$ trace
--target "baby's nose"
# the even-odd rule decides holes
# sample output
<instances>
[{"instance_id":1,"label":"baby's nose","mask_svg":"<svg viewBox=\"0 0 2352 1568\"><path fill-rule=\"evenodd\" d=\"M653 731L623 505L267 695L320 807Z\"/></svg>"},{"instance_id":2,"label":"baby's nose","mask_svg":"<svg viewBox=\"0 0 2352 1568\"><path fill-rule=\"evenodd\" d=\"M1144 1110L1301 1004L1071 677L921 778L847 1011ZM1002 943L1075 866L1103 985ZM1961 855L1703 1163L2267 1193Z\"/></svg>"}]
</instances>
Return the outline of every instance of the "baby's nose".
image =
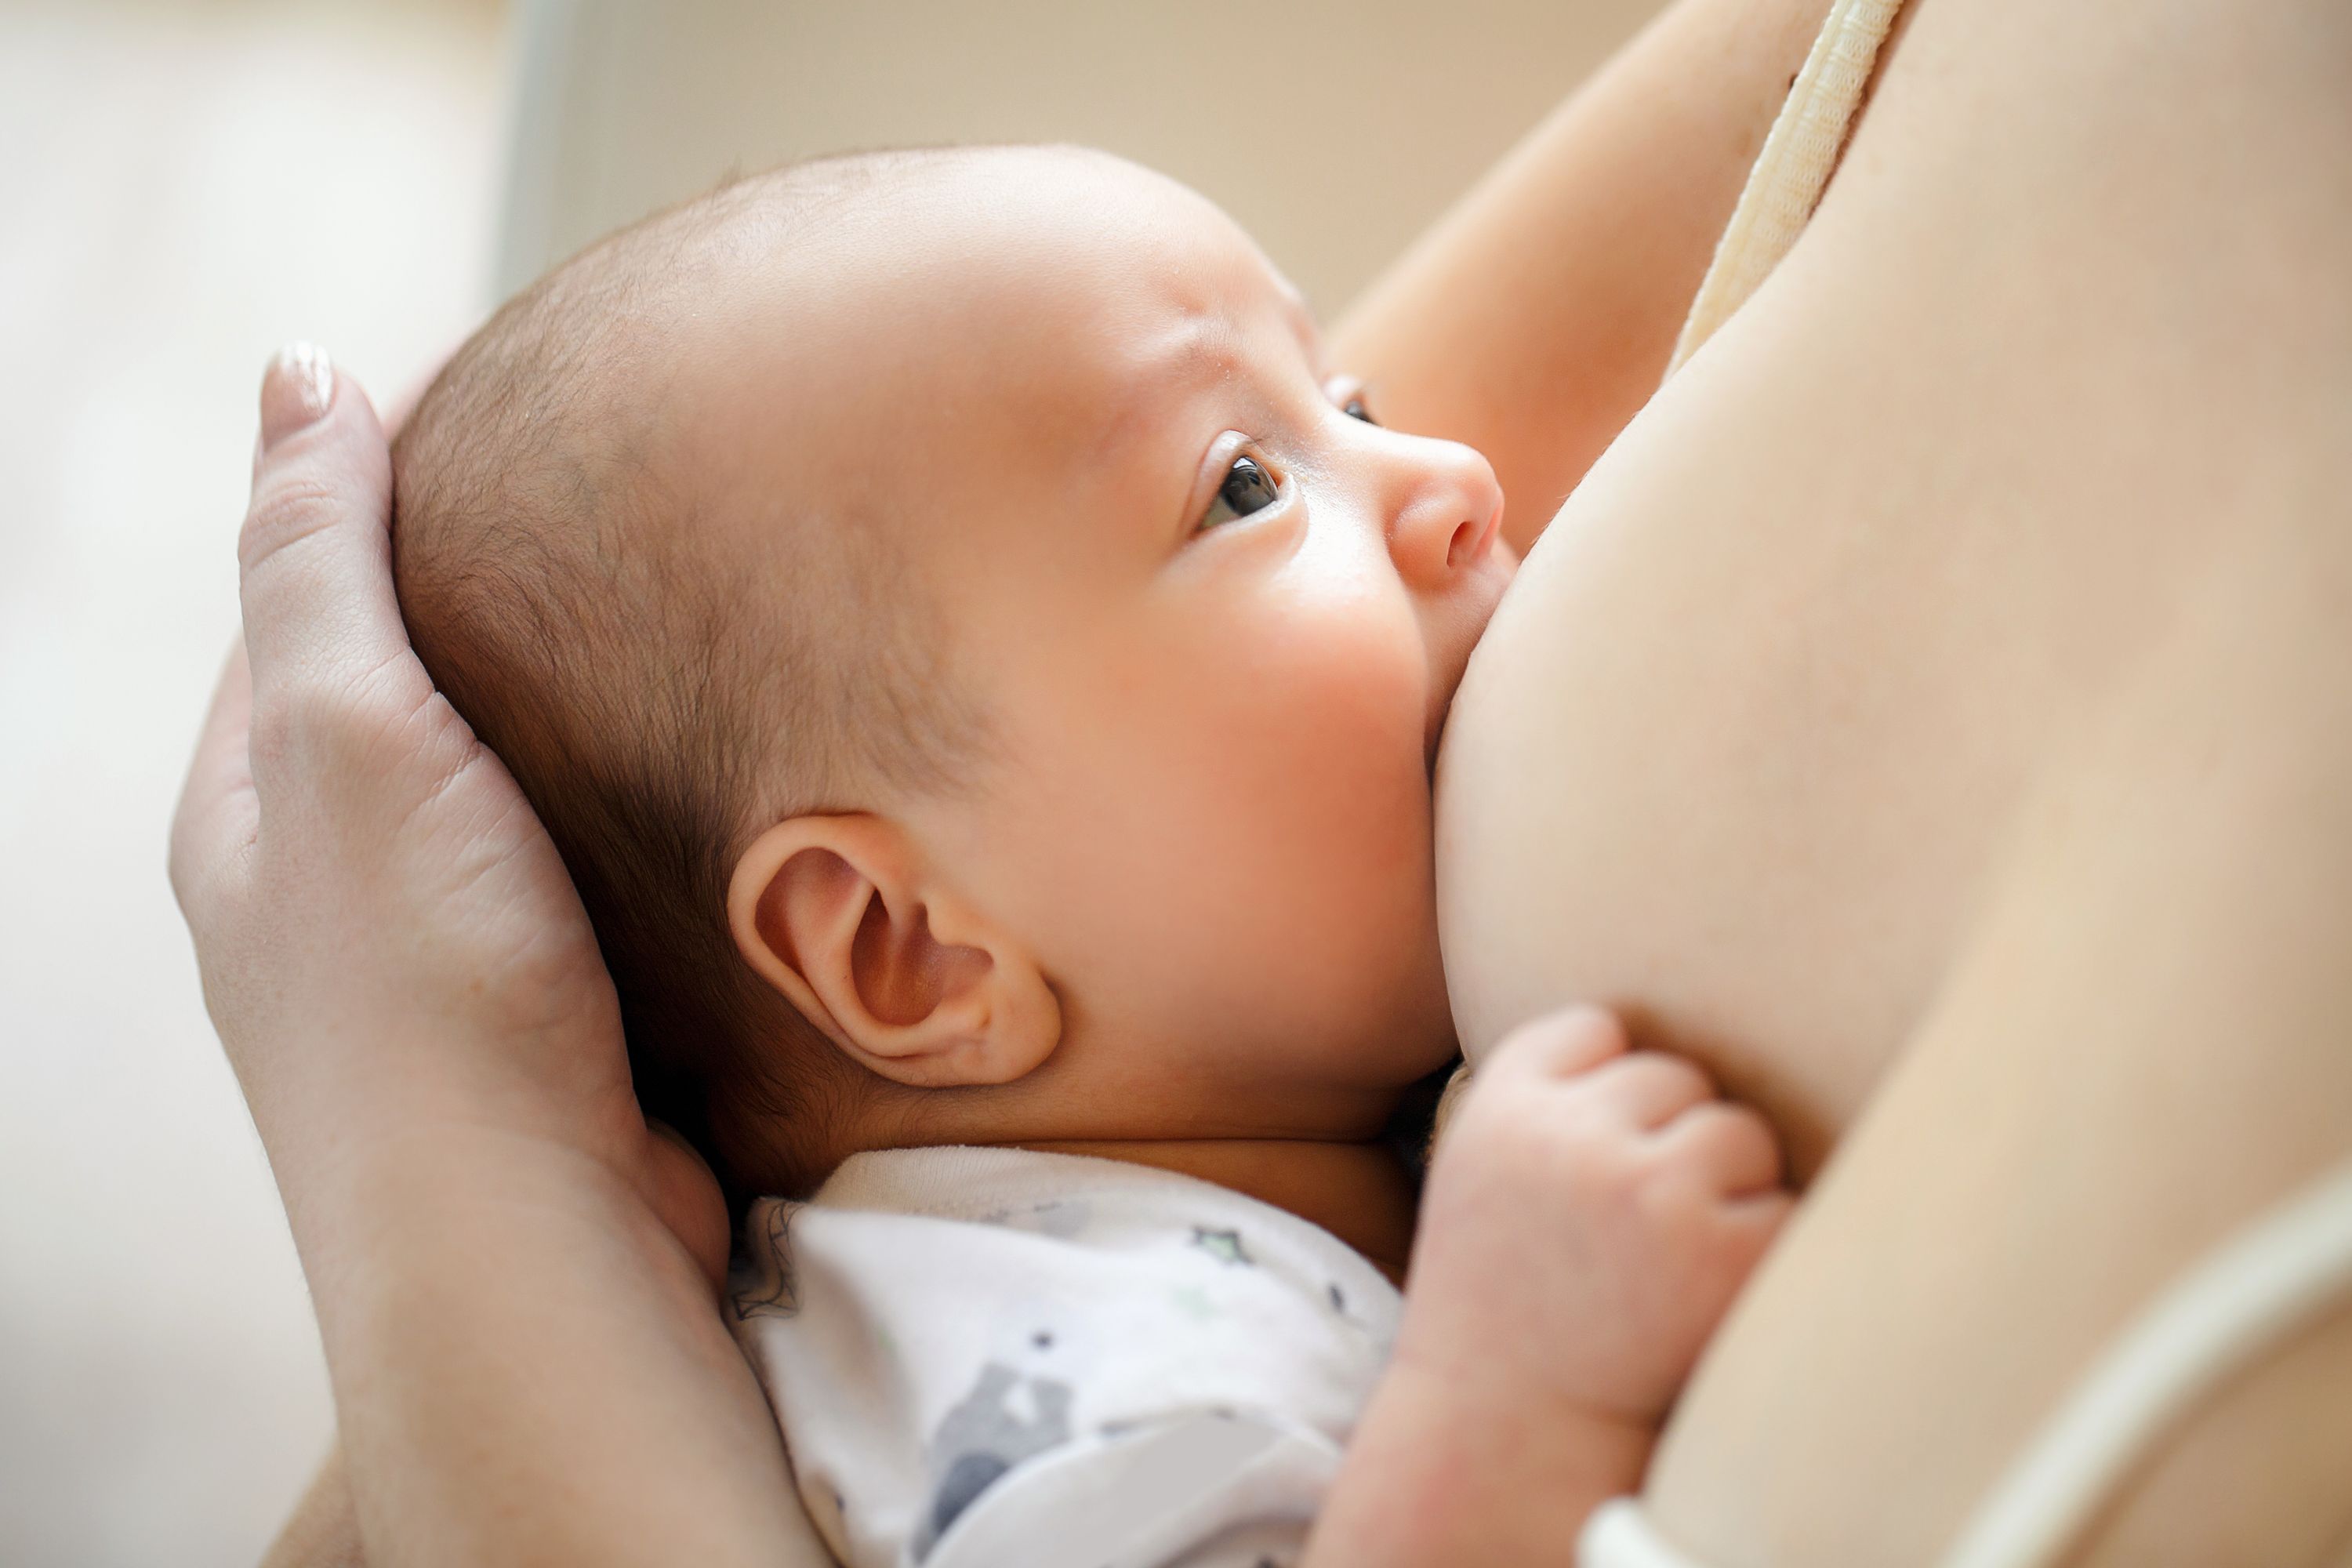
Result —
<instances>
[{"instance_id":1,"label":"baby's nose","mask_svg":"<svg viewBox=\"0 0 2352 1568\"><path fill-rule=\"evenodd\" d=\"M1390 544L1399 573L1410 585L1427 589L1441 588L1484 559L1497 535L1505 499L1489 463L1473 448L1453 442L1429 441L1414 479L1392 521Z\"/></svg>"}]
</instances>

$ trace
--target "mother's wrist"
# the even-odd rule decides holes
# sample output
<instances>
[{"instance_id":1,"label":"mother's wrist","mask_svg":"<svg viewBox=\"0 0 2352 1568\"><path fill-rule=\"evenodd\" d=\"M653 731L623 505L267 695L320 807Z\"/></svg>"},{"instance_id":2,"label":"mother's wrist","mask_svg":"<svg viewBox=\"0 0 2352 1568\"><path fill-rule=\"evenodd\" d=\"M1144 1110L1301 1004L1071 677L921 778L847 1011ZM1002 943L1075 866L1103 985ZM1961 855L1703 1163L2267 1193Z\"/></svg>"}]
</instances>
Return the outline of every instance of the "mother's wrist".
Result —
<instances>
[{"instance_id":1,"label":"mother's wrist","mask_svg":"<svg viewBox=\"0 0 2352 1568\"><path fill-rule=\"evenodd\" d=\"M340 1008L341 1017L289 1002L277 1008L266 1031L222 1027L230 1058L262 1137L276 1157L282 1149L305 1162L358 1145L438 1133L495 1135L576 1149L625 1165L643 1133L617 1026L605 1034L583 1028L574 1037L522 1045L512 1030L478 1026L409 1003L386 1002Z\"/></svg>"},{"instance_id":2,"label":"mother's wrist","mask_svg":"<svg viewBox=\"0 0 2352 1568\"><path fill-rule=\"evenodd\" d=\"M653 1274L674 1272L679 1286L708 1300L708 1284L649 1194L640 1171L577 1142L491 1121L383 1121L332 1138L306 1139L290 1159L271 1149L289 1222L323 1323L403 1299L427 1279L461 1289L464 1279L492 1278L510 1270L520 1238L554 1234L595 1235L611 1252L635 1256Z\"/></svg>"},{"instance_id":3,"label":"mother's wrist","mask_svg":"<svg viewBox=\"0 0 2352 1568\"><path fill-rule=\"evenodd\" d=\"M371 1047L367 1062L278 1060L268 1073L239 1073L299 1240L310 1211L366 1214L394 1194L447 1194L451 1183L559 1173L574 1187L606 1186L624 1194L639 1188L647 1132L625 1084L589 1097L555 1096L486 1056L470 1059L442 1046L425 1061L387 1043Z\"/></svg>"}]
</instances>

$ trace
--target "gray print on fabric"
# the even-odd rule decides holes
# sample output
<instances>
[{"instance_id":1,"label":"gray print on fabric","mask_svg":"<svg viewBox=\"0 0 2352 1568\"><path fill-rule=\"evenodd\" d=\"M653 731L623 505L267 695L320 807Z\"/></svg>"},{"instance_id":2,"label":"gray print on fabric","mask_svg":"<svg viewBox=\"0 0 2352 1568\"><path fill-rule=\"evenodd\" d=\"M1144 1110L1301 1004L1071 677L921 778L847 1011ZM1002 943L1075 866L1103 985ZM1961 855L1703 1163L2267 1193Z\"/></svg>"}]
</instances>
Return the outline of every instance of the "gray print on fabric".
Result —
<instances>
[{"instance_id":1,"label":"gray print on fabric","mask_svg":"<svg viewBox=\"0 0 2352 1568\"><path fill-rule=\"evenodd\" d=\"M1059 1240L1073 1240L1086 1230L1092 1218L1091 1205L1085 1198L1059 1198L1033 1203L1022 1207L1000 1207L978 1217L980 1223L1035 1233Z\"/></svg>"},{"instance_id":2,"label":"gray print on fabric","mask_svg":"<svg viewBox=\"0 0 2352 1568\"><path fill-rule=\"evenodd\" d=\"M1082 1197L1055 1200L1039 1204L1013 1220L1014 1227L1031 1230L1059 1240L1073 1240L1087 1229L1092 1218L1091 1205Z\"/></svg>"},{"instance_id":3,"label":"gray print on fabric","mask_svg":"<svg viewBox=\"0 0 2352 1568\"><path fill-rule=\"evenodd\" d=\"M1070 1440L1071 1386L1060 1380L1024 1376L1000 1363L984 1365L973 1390L944 1415L928 1447L928 1467L931 1480L931 1502L913 1543L916 1561L923 1561L955 1520L996 1480L1021 1462ZM1023 1394L1029 1409L1025 1415L1014 1406Z\"/></svg>"},{"instance_id":4,"label":"gray print on fabric","mask_svg":"<svg viewBox=\"0 0 2352 1568\"><path fill-rule=\"evenodd\" d=\"M755 1205L747 1220L744 1253L730 1271L729 1299L739 1321L762 1316L786 1318L796 1316L800 1310L794 1271L789 1247L789 1226L794 1205L772 1200Z\"/></svg>"},{"instance_id":5,"label":"gray print on fabric","mask_svg":"<svg viewBox=\"0 0 2352 1568\"><path fill-rule=\"evenodd\" d=\"M1192 1245L1224 1264L1231 1266L1255 1267L1255 1262L1246 1250L1242 1235L1237 1229L1197 1226L1192 1228Z\"/></svg>"}]
</instances>

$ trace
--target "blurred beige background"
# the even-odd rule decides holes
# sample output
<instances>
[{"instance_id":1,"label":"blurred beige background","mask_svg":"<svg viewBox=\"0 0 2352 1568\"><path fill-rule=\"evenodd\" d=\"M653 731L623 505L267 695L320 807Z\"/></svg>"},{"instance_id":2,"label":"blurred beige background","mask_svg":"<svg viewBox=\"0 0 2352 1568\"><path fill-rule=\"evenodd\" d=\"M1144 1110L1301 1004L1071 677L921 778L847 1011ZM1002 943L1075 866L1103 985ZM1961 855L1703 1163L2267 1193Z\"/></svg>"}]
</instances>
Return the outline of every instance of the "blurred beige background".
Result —
<instances>
[{"instance_id":1,"label":"blurred beige background","mask_svg":"<svg viewBox=\"0 0 2352 1568\"><path fill-rule=\"evenodd\" d=\"M250 1563L327 1440L331 1418L307 1299L261 1152L210 1032L163 869L167 816L199 711L235 620L234 530L242 509L258 368L282 340L315 338L382 397L415 379L501 290L603 229L740 169L830 148L962 139L1061 138L1104 144L1182 176L1230 207L1329 314L1651 10L1654 0L1292 0L1292 4L910 0L566 0L507 8L486 0L190 0L181 5L0 0L0 1565Z\"/></svg>"}]
</instances>

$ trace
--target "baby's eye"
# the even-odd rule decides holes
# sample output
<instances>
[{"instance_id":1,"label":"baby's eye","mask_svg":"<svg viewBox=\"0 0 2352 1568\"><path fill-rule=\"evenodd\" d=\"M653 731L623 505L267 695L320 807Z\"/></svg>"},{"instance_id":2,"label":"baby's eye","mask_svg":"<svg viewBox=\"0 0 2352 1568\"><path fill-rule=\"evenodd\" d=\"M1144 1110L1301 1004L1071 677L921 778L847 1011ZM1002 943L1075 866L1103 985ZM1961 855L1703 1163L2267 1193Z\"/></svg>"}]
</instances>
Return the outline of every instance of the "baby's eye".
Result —
<instances>
[{"instance_id":1,"label":"baby's eye","mask_svg":"<svg viewBox=\"0 0 2352 1568\"><path fill-rule=\"evenodd\" d=\"M1276 475L1254 457L1244 453L1234 458L1223 482L1199 526L1202 532L1244 518L1270 507L1279 498L1279 481Z\"/></svg>"},{"instance_id":2,"label":"baby's eye","mask_svg":"<svg viewBox=\"0 0 2352 1568\"><path fill-rule=\"evenodd\" d=\"M1378 425L1378 421L1371 412L1363 383L1351 376L1336 376L1325 383L1326 394L1343 414L1368 424Z\"/></svg>"}]
</instances>

